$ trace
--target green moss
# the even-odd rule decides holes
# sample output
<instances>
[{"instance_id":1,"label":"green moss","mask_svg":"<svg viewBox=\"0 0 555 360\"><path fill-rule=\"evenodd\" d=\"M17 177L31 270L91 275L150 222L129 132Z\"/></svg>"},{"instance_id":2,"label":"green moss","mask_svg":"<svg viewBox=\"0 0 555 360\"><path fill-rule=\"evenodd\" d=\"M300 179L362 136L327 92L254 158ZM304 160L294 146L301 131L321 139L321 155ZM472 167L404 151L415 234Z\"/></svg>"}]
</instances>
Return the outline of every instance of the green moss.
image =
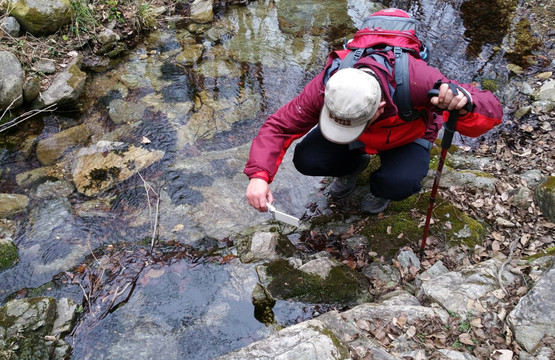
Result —
<instances>
[{"instance_id":1,"label":"green moss","mask_svg":"<svg viewBox=\"0 0 555 360\"><path fill-rule=\"evenodd\" d=\"M369 240L369 244L372 250L387 257L393 257L400 247L410 244L418 244L423 234L423 228L418 224L428 212L430 193L423 193L414 195L402 201L391 203L390 207L386 210L384 218L372 217L367 218L367 224L360 232ZM437 221L430 225L429 234L437 237L452 244L464 244L472 248L477 244L481 244L487 232L484 224L477 220L470 217L437 195L433 215Z\"/></svg>"},{"instance_id":2,"label":"green moss","mask_svg":"<svg viewBox=\"0 0 555 360\"><path fill-rule=\"evenodd\" d=\"M473 174L477 177L479 177L495 179L495 178L492 174L481 171L473 170L463 170L458 173L469 173Z\"/></svg>"},{"instance_id":3,"label":"green moss","mask_svg":"<svg viewBox=\"0 0 555 360\"><path fill-rule=\"evenodd\" d=\"M296 268L286 260L280 259L269 264L266 270L268 275L272 278L266 289L275 297L279 299L292 299L304 302L317 302L331 304L356 304L362 301L368 301L372 297L368 294L364 294L369 285L367 279L358 272L351 269L344 265L339 265L331 269L328 277L324 279L317 275L306 273Z\"/></svg>"},{"instance_id":4,"label":"green moss","mask_svg":"<svg viewBox=\"0 0 555 360\"><path fill-rule=\"evenodd\" d=\"M351 358L349 350L337 337L330 329L325 328L320 330L318 329L314 329L330 339L338 353L337 359L349 359Z\"/></svg>"},{"instance_id":5,"label":"green moss","mask_svg":"<svg viewBox=\"0 0 555 360\"><path fill-rule=\"evenodd\" d=\"M555 256L555 246L551 246L553 247L550 247L541 252L523 258L523 260L527 261L531 261L548 256Z\"/></svg>"},{"instance_id":6,"label":"green moss","mask_svg":"<svg viewBox=\"0 0 555 360\"><path fill-rule=\"evenodd\" d=\"M13 242L0 239L0 271L11 267L18 261L18 254L16 246Z\"/></svg>"},{"instance_id":7,"label":"green moss","mask_svg":"<svg viewBox=\"0 0 555 360\"><path fill-rule=\"evenodd\" d=\"M540 186L543 188L549 191L550 192L555 192L555 176L551 176L547 178L547 180Z\"/></svg>"},{"instance_id":8,"label":"green moss","mask_svg":"<svg viewBox=\"0 0 555 360\"><path fill-rule=\"evenodd\" d=\"M495 80L491 79L484 79L483 81L482 79L481 85L482 89L491 91L492 92L494 93L499 90L497 89L499 88L497 83Z\"/></svg>"}]
</instances>

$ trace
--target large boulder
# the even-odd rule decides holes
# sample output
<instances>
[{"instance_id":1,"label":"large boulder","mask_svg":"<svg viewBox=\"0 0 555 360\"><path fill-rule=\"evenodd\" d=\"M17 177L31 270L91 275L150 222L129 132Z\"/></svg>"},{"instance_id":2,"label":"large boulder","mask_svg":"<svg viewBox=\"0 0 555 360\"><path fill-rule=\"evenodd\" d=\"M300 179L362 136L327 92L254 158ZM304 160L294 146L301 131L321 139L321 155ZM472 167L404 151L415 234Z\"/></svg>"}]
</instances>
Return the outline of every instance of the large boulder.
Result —
<instances>
[{"instance_id":1,"label":"large boulder","mask_svg":"<svg viewBox=\"0 0 555 360\"><path fill-rule=\"evenodd\" d=\"M56 32L62 27L70 23L74 14L73 8L69 0L13 0L9 1L4 1L4 7L9 7L11 15L16 18L22 27L30 33L36 36L50 35Z\"/></svg>"},{"instance_id":2,"label":"large boulder","mask_svg":"<svg viewBox=\"0 0 555 360\"><path fill-rule=\"evenodd\" d=\"M0 51L0 111L9 108L16 108L22 105L23 101L23 96L24 73L21 65L17 57L9 51Z\"/></svg>"},{"instance_id":3,"label":"large boulder","mask_svg":"<svg viewBox=\"0 0 555 360\"><path fill-rule=\"evenodd\" d=\"M538 348L541 340L546 337L555 337L555 301L553 295L553 290L555 287L555 268L553 267L544 273L534 286L519 302L515 308L509 315L508 320L514 332L516 341L527 351L531 352Z\"/></svg>"}]
</instances>

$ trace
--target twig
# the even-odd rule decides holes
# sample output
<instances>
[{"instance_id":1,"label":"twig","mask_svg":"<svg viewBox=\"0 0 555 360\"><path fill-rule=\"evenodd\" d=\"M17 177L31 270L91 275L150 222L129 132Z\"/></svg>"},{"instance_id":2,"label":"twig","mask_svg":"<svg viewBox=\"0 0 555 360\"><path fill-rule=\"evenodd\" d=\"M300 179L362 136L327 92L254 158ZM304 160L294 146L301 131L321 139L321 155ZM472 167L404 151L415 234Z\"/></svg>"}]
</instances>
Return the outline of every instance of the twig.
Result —
<instances>
[{"instance_id":1,"label":"twig","mask_svg":"<svg viewBox=\"0 0 555 360\"><path fill-rule=\"evenodd\" d=\"M497 277L498 282L503 291L508 295L510 295L509 293L504 286L503 283L501 276L505 266L511 261L513 256L514 250L516 246L520 240L520 238L516 238L511 245L510 250L510 252L506 260L501 264Z\"/></svg>"},{"instance_id":2,"label":"twig","mask_svg":"<svg viewBox=\"0 0 555 360\"><path fill-rule=\"evenodd\" d=\"M156 234L158 218L159 210L160 197L159 196L157 197L156 210L155 217L155 221L153 229L153 233L151 241L151 251L152 251L154 244Z\"/></svg>"},{"instance_id":3,"label":"twig","mask_svg":"<svg viewBox=\"0 0 555 360\"><path fill-rule=\"evenodd\" d=\"M153 248L156 235L158 224L159 208L160 200L160 196L148 182L144 179L142 175L138 172L138 174L142 181L145 188L149 210L149 219L152 226L152 211L149 193L151 190L156 196L156 211L154 215L154 223L152 228L151 247L151 252Z\"/></svg>"},{"instance_id":4,"label":"twig","mask_svg":"<svg viewBox=\"0 0 555 360\"><path fill-rule=\"evenodd\" d=\"M8 122L4 123L5 124L0 125L0 132L2 132L25 121L29 119L37 114L48 111L52 112L56 110L55 105L57 104L53 104L43 109L36 110L32 110L24 113ZM9 108L5 111L0 118L0 121L4 117L5 113ZM12 102L10 106L14 103Z\"/></svg>"},{"instance_id":5,"label":"twig","mask_svg":"<svg viewBox=\"0 0 555 360\"><path fill-rule=\"evenodd\" d=\"M78 284L82 290L84 296L89 306L89 312L91 312L91 307L90 298L86 292L86 291L82 285L83 284L79 283Z\"/></svg>"},{"instance_id":6,"label":"twig","mask_svg":"<svg viewBox=\"0 0 555 360\"><path fill-rule=\"evenodd\" d=\"M2 116L0 116L0 120L4 117L7 111L9 111L13 104L23 96L21 95L20 95L16 97L4 111L2 114Z\"/></svg>"}]
</instances>

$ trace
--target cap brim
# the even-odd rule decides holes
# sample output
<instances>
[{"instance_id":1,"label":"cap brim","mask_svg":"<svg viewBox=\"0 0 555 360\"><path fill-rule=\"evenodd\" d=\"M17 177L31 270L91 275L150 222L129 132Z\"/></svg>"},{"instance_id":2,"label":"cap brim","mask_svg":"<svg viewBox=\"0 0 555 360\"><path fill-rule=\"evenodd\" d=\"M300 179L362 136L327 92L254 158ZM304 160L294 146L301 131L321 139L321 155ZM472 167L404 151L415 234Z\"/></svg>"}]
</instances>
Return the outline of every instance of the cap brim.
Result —
<instances>
[{"instance_id":1,"label":"cap brim","mask_svg":"<svg viewBox=\"0 0 555 360\"><path fill-rule=\"evenodd\" d=\"M320 116L319 124L321 132L326 139L337 144L347 144L352 142L358 138L364 131L370 119L358 126L344 126L337 123L330 117L330 111L324 103Z\"/></svg>"}]
</instances>

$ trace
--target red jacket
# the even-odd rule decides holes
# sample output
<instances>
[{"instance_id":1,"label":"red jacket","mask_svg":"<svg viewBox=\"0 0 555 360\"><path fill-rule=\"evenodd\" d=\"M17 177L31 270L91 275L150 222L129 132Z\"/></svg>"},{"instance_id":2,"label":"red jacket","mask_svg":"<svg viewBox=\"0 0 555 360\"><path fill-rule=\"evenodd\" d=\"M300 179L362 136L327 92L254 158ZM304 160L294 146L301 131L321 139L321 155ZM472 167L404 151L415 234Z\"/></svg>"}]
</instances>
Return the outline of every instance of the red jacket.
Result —
<instances>
[{"instance_id":1,"label":"red jacket","mask_svg":"<svg viewBox=\"0 0 555 360\"><path fill-rule=\"evenodd\" d=\"M418 120L406 122L398 117L396 108L388 91L384 91L386 102L384 112L377 121L368 126L358 140L364 142L366 153L373 154L410 143L420 138L434 142L444 120L447 121L448 111L442 116L434 116L433 113L442 114L442 110L436 108L431 104L427 94L437 80L458 84L470 93L475 107L474 111L458 118L457 131L466 136L477 137L502 122L502 108L499 101L491 92L478 89L469 84L460 84L447 78L436 69L427 65L424 61L409 56L409 72L411 99L414 108L418 110L426 110L427 114ZM258 134L253 140L248 161L243 172L250 178L259 177L271 183L286 151L293 141L301 137L318 124L320 114L324 101L325 86L323 81L325 70L308 83L300 94L269 117L260 129ZM370 57L363 57L355 66L368 66L374 71L380 80L383 89L388 89L388 83L395 87L394 75L390 74L382 65ZM326 69L330 66L337 53L332 53L327 61Z\"/></svg>"}]
</instances>

